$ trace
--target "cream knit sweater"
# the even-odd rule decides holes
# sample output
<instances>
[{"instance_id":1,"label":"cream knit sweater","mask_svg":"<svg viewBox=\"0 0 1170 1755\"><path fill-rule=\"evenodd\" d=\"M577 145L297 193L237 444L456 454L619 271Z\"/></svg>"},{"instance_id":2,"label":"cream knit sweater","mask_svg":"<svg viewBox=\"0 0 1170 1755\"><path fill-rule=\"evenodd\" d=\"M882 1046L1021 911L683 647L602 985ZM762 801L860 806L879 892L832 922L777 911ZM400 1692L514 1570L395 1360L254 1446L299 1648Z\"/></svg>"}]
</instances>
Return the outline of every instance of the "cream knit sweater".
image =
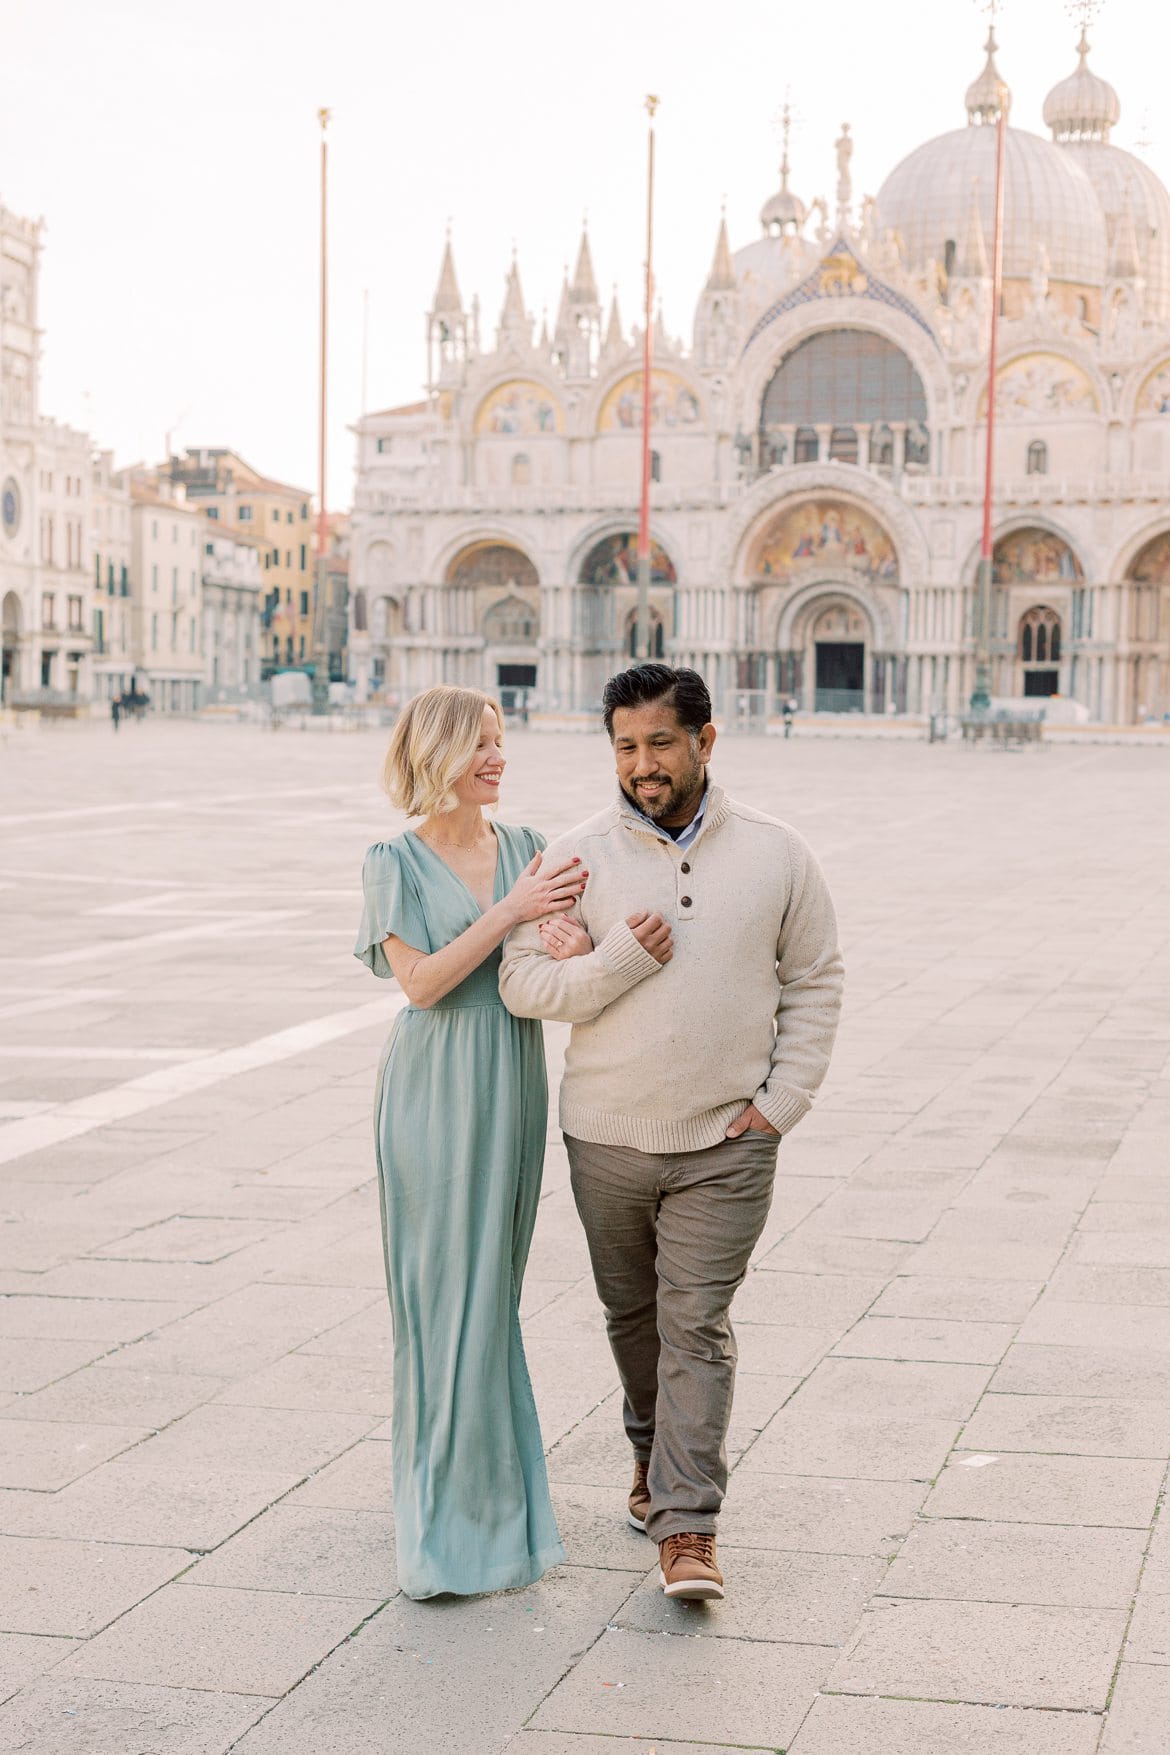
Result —
<instances>
[{"instance_id":1,"label":"cream knit sweater","mask_svg":"<svg viewBox=\"0 0 1170 1755\"><path fill-rule=\"evenodd\" d=\"M560 1123L566 1134L592 1142L661 1153L708 1148L723 1138L729 1123L751 1100L781 1134L788 1133L808 1110L827 1069L839 1018L844 974L834 908L823 876L807 844L791 827L737 802L713 785L702 830L685 851L649 832L623 798L547 848L546 862L577 854L591 874L577 912L595 942L593 953L559 962L544 954L535 923L518 927L506 940L499 982L504 1004L516 1015L573 1023L560 1099ZM661 912L674 929L674 958L662 966L635 940L625 918L639 909Z\"/></svg>"}]
</instances>

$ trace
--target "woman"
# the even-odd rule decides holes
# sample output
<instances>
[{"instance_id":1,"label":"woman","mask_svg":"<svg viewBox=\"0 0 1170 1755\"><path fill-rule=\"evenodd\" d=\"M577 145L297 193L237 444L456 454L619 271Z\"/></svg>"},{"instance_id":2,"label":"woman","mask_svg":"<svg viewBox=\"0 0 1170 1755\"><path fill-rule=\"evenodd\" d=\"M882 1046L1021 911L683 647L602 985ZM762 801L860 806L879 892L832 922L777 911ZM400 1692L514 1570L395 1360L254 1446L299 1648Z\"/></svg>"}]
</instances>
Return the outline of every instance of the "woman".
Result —
<instances>
[{"instance_id":1,"label":"woman","mask_svg":"<svg viewBox=\"0 0 1170 1755\"><path fill-rule=\"evenodd\" d=\"M411 1598L485 1592L528 1584L565 1558L551 1509L540 1432L520 1334L518 1299L537 1210L546 1130L547 1089L540 1023L512 1018L500 1001L497 974L503 940L518 923L567 912L581 895L587 875L576 859L539 872L543 839L532 830L488 822L482 807L496 805L504 767L502 714L497 702L474 690L438 686L411 700L394 726L383 779L394 805L422 821L418 828L369 849L363 871L365 906L355 954L378 976L395 975L409 1003L392 1030L380 1067L375 1123L385 1257L394 1329L393 1481L399 1584Z\"/></svg>"}]
</instances>

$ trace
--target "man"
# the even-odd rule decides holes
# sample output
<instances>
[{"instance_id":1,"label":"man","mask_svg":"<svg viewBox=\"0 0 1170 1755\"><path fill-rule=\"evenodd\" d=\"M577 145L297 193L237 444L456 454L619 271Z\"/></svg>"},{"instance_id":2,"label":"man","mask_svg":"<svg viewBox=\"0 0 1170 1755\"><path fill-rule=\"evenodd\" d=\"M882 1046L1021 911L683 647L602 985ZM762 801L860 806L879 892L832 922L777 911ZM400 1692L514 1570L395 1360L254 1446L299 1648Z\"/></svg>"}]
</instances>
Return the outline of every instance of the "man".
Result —
<instances>
[{"instance_id":1,"label":"man","mask_svg":"<svg viewBox=\"0 0 1170 1755\"><path fill-rule=\"evenodd\" d=\"M636 1458L628 1517L659 1544L661 1581L668 1596L706 1598L724 1595L714 1535L727 1480L726 1443L737 1353L728 1311L769 1212L779 1139L805 1115L826 1072L838 1021L843 975L834 911L823 876L806 844L789 826L728 798L707 776L715 738L708 690L696 672L647 662L611 678L604 692L604 721L615 755L620 795L612 805L548 847L548 860L579 854L591 875L578 911L595 948L558 961L556 923L518 928L506 942L500 978L502 999L515 1014L573 1023L559 1105L574 1190L624 1392L624 1422Z\"/></svg>"}]
</instances>

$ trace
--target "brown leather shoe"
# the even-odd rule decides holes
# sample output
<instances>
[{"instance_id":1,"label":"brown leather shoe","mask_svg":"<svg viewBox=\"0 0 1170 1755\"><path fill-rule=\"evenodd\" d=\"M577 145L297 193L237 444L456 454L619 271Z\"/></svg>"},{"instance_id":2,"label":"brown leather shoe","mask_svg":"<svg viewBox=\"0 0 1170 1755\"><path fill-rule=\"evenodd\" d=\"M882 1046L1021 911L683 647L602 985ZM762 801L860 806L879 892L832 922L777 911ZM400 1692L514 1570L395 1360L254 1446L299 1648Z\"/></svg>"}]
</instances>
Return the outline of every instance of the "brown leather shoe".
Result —
<instances>
[{"instance_id":1,"label":"brown leather shoe","mask_svg":"<svg viewBox=\"0 0 1170 1755\"><path fill-rule=\"evenodd\" d=\"M628 1499L628 1521L636 1529L645 1534L646 1528L646 1521L651 1505L651 1496L647 1485L648 1462L635 1458L633 1482Z\"/></svg>"},{"instance_id":2,"label":"brown leather shoe","mask_svg":"<svg viewBox=\"0 0 1170 1755\"><path fill-rule=\"evenodd\" d=\"M707 1532L688 1532L669 1536L659 1544L660 1564L660 1579L665 1595L683 1600L701 1600L720 1599L724 1597L723 1578L716 1563L715 1536Z\"/></svg>"}]
</instances>

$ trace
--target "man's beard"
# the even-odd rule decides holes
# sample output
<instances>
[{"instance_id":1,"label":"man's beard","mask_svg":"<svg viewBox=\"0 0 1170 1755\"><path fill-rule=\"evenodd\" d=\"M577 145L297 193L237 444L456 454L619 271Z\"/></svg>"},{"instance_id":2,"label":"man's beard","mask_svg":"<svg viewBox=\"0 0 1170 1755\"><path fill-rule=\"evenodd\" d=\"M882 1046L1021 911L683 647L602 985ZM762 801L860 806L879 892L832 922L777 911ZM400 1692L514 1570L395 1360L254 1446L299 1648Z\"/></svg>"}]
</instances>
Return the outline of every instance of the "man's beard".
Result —
<instances>
[{"instance_id":1,"label":"man's beard","mask_svg":"<svg viewBox=\"0 0 1170 1755\"><path fill-rule=\"evenodd\" d=\"M624 794L631 804L654 823L660 822L664 817L676 815L691 805L697 810L704 786L704 770L702 764L695 764L691 770L676 781L665 775L656 777L665 789L654 799L643 798L635 785L630 789L622 788Z\"/></svg>"}]
</instances>

